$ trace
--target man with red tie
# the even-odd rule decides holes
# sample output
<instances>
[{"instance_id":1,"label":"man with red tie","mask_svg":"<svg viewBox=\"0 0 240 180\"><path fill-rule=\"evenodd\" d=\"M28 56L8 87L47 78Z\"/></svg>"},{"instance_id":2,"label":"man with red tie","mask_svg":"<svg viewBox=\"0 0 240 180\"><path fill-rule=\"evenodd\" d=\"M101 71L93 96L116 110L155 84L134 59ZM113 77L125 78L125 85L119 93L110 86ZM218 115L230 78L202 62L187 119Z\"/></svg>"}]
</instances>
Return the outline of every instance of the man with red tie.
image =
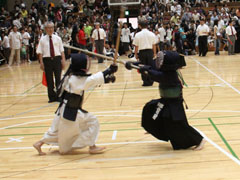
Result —
<instances>
[{"instance_id":1,"label":"man with red tie","mask_svg":"<svg viewBox=\"0 0 240 180\"><path fill-rule=\"evenodd\" d=\"M106 37L106 33L105 33L104 29L100 28L100 24L98 21L96 24L95 22L95 27L96 27L92 34L92 38L93 46L96 48L97 52L97 53L102 54L103 54L103 50L105 46ZM103 58L98 58L98 63L103 63Z\"/></svg>"},{"instance_id":2,"label":"man with red tie","mask_svg":"<svg viewBox=\"0 0 240 180\"><path fill-rule=\"evenodd\" d=\"M235 49L235 42L237 39L236 31L234 27L233 28L233 23L230 19L229 24L230 25L226 28L226 32L228 40L228 55L234 55Z\"/></svg>"},{"instance_id":3,"label":"man with red tie","mask_svg":"<svg viewBox=\"0 0 240 180\"><path fill-rule=\"evenodd\" d=\"M43 36L40 40L37 50L37 54L39 54L40 66L40 68L44 71L45 71L48 89L48 93L49 103L56 101L58 101L57 94L56 96L56 92L54 89L54 84L53 73L55 77L55 89L57 88L60 82L61 76L61 72L65 65L65 59L64 50L61 38L53 33L54 33L54 24L51 22L46 22L45 25L45 30L47 35Z\"/></svg>"}]
</instances>

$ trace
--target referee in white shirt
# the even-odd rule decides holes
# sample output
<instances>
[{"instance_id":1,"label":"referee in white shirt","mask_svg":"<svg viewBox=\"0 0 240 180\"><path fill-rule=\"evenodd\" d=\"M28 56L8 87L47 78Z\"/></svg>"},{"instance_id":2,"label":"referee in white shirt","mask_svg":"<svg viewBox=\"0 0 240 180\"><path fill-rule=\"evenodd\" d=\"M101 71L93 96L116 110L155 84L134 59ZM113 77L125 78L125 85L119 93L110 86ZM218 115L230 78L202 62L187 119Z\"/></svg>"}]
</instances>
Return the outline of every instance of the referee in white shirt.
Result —
<instances>
[{"instance_id":1,"label":"referee in white shirt","mask_svg":"<svg viewBox=\"0 0 240 180\"><path fill-rule=\"evenodd\" d=\"M237 40L237 36L236 33L237 35L235 28L233 27L233 23L230 19L229 24L230 25L226 28L226 32L228 40L228 55L234 55L235 49L235 41Z\"/></svg>"},{"instance_id":2,"label":"referee in white shirt","mask_svg":"<svg viewBox=\"0 0 240 180\"><path fill-rule=\"evenodd\" d=\"M55 91L54 90L54 86L53 73L55 76L55 86L57 90L57 88L60 82L61 76L61 72L65 65L65 59L64 50L61 38L58 36L53 34L54 32L54 24L51 22L46 22L45 25L45 30L47 34L41 38L37 49L37 54L39 54L40 66L40 68L44 71L45 71L48 89L48 93L49 103L56 101L58 101L58 98Z\"/></svg>"},{"instance_id":3,"label":"referee in white shirt","mask_svg":"<svg viewBox=\"0 0 240 180\"><path fill-rule=\"evenodd\" d=\"M206 56L206 55L208 51L208 44L207 40L209 32L209 28L207 24L206 26L204 19L201 19L200 21L200 25L198 26L196 32L197 30L198 39L199 55L200 56Z\"/></svg>"},{"instance_id":4,"label":"referee in white shirt","mask_svg":"<svg viewBox=\"0 0 240 180\"><path fill-rule=\"evenodd\" d=\"M105 33L104 29L100 28L100 24L101 23L97 22L95 24L96 29L94 30L92 34L92 38L93 46L96 48L97 52L97 53L102 54L103 54L103 50L105 46L106 37L106 33ZM103 63L103 58L98 58L98 63Z\"/></svg>"},{"instance_id":5,"label":"referee in white shirt","mask_svg":"<svg viewBox=\"0 0 240 180\"><path fill-rule=\"evenodd\" d=\"M152 65L153 61L153 58L156 57L156 43L155 34L151 32L147 29L148 24L147 21L140 21L139 24L141 31L136 34L133 43L134 46L135 44L135 56L137 60L138 58L138 50L139 52L139 60L142 64L147 65ZM142 86L152 86L153 82L149 76L143 73L140 75L142 76L143 84Z\"/></svg>"}]
</instances>

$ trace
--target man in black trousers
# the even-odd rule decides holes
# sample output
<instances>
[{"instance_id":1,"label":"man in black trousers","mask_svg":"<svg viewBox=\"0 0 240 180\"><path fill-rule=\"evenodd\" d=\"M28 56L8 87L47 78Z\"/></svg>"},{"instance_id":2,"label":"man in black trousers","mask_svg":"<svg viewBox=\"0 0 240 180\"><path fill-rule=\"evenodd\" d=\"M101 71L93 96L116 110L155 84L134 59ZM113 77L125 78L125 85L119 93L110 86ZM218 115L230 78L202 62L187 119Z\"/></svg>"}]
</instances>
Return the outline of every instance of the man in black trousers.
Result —
<instances>
[{"instance_id":1,"label":"man in black trousers","mask_svg":"<svg viewBox=\"0 0 240 180\"><path fill-rule=\"evenodd\" d=\"M139 62L140 60L141 64L148 65L152 65L153 61L153 58L156 57L156 41L155 34L151 32L147 29L148 24L146 20L144 21L140 21L139 24L139 28L142 30L136 34L133 43L134 46L135 44L135 56L137 60L138 58L138 50L139 52ZM151 79L149 75L142 73L141 74L143 82L142 86L151 86L153 85L153 81Z\"/></svg>"},{"instance_id":2,"label":"man in black trousers","mask_svg":"<svg viewBox=\"0 0 240 180\"><path fill-rule=\"evenodd\" d=\"M207 24L206 26L204 19L201 19L200 21L200 25L198 26L196 32L197 30L197 35L199 36L198 39L199 55L200 56L206 56L206 55L208 51L208 44L207 40L209 32L209 28Z\"/></svg>"},{"instance_id":3,"label":"man in black trousers","mask_svg":"<svg viewBox=\"0 0 240 180\"><path fill-rule=\"evenodd\" d=\"M53 73L55 77L55 88L56 90L60 82L61 76L61 72L65 65L65 59L64 50L61 38L53 33L54 33L54 24L51 22L46 22L45 25L45 30L47 34L43 37L40 40L37 50L37 54L39 54L40 66L40 68L44 71L45 71L48 89L48 93L49 103L53 102L58 100L54 86Z\"/></svg>"}]
</instances>

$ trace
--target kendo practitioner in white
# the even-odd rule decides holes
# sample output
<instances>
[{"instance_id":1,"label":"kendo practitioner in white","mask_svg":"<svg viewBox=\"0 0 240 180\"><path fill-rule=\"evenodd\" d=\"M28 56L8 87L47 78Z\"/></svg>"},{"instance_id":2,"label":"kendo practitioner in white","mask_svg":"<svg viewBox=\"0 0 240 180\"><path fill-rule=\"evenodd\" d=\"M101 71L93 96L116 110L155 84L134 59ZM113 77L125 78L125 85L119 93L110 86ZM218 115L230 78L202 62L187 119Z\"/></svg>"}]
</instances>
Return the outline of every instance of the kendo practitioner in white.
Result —
<instances>
[{"instance_id":1,"label":"kendo practitioner in white","mask_svg":"<svg viewBox=\"0 0 240 180\"><path fill-rule=\"evenodd\" d=\"M138 63L128 62L126 64L126 69L132 69L131 63L140 67L140 73L146 73L150 76L152 80L159 83L160 99L152 100L145 105L142 112L142 127L149 133L158 139L165 141L170 141L174 150L185 149L192 147L195 150L199 150L203 148L205 140L196 130L189 125L187 119L183 105L182 87L182 83L177 70L186 64L183 56L180 56L177 52L169 51L161 51L157 54L157 58L153 62L151 66L142 65Z\"/></svg>"},{"instance_id":2,"label":"kendo practitioner in white","mask_svg":"<svg viewBox=\"0 0 240 180\"><path fill-rule=\"evenodd\" d=\"M110 65L110 67L104 71L91 75L92 74L87 74L89 62L85 54L71 54L71 62L70 66L68 70L61 81L58 91L59 96L62 100L56 112L56 114L51 126L47 132L46 132L41 140L33 144L34 148L38 151L39 155L45 155L46 153L42 152L41 147L44 144L58 145L60 154L64 154L69 153L72 149L83 148L89 145L89 153L91 154L102 153L106 147L99 147L95 145L99 132L99 124L97 118L92 114L82 109L82 105L84 97L84 91L105 83L114 82L116 77L113 75L118 69L116 65Z\"/></svg>"}]
</instances>

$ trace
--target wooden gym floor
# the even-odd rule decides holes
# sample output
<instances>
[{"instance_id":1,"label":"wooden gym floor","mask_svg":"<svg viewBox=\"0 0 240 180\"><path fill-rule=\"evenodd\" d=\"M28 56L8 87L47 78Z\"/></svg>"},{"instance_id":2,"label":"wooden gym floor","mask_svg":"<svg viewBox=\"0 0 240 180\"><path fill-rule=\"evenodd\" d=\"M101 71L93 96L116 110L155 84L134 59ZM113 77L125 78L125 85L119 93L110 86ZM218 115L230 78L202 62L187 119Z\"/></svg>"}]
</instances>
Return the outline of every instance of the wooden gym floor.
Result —
<instances>
[{"instance_id":1,"label":"wooden gym floor","mask_svg":"<svg viewBox=\"0 0 240 180\"><path fill-rule=\"evenodd\" d=\"M0 179L77 179L86 180L90 179L99 180L127 179L132 180L138 179L147 180L159 179L164 180L240 180L239 162L240 152L240 55L228 56L226 52L221 52L221 56L214 56L212 52L205 57L192 56L186 57L187 67L181 70L188 87L184 87L184 97L189 107L186 111L190 124L206 135L207 142L203 151L182 150L173 152L170 143L158 141L150 135L146 135L141 126L141 110L145 103L155 98L159 98L157 83L152 87L142 87L140 76L135 70L129 71L119 64L119 70L116 74L117 78L116 83L103 85L90 90L85 95L84 108L98 116L101 126L101 132L97 143L106 146L107 150L104 154L96 155L89 155L86 149L76 150L73 154L62 156L58 154L57 147L44 145L43 150L47 152L47 156L38 156L32 145L35 141L39 140L50 125L58 103L48 104L46 88L41 83L42 73L37 62L10 67L0 66ZM96 72L104 69L111 63L98 64L93 60L91 72Z\"/></svg>"}]
</instances>

